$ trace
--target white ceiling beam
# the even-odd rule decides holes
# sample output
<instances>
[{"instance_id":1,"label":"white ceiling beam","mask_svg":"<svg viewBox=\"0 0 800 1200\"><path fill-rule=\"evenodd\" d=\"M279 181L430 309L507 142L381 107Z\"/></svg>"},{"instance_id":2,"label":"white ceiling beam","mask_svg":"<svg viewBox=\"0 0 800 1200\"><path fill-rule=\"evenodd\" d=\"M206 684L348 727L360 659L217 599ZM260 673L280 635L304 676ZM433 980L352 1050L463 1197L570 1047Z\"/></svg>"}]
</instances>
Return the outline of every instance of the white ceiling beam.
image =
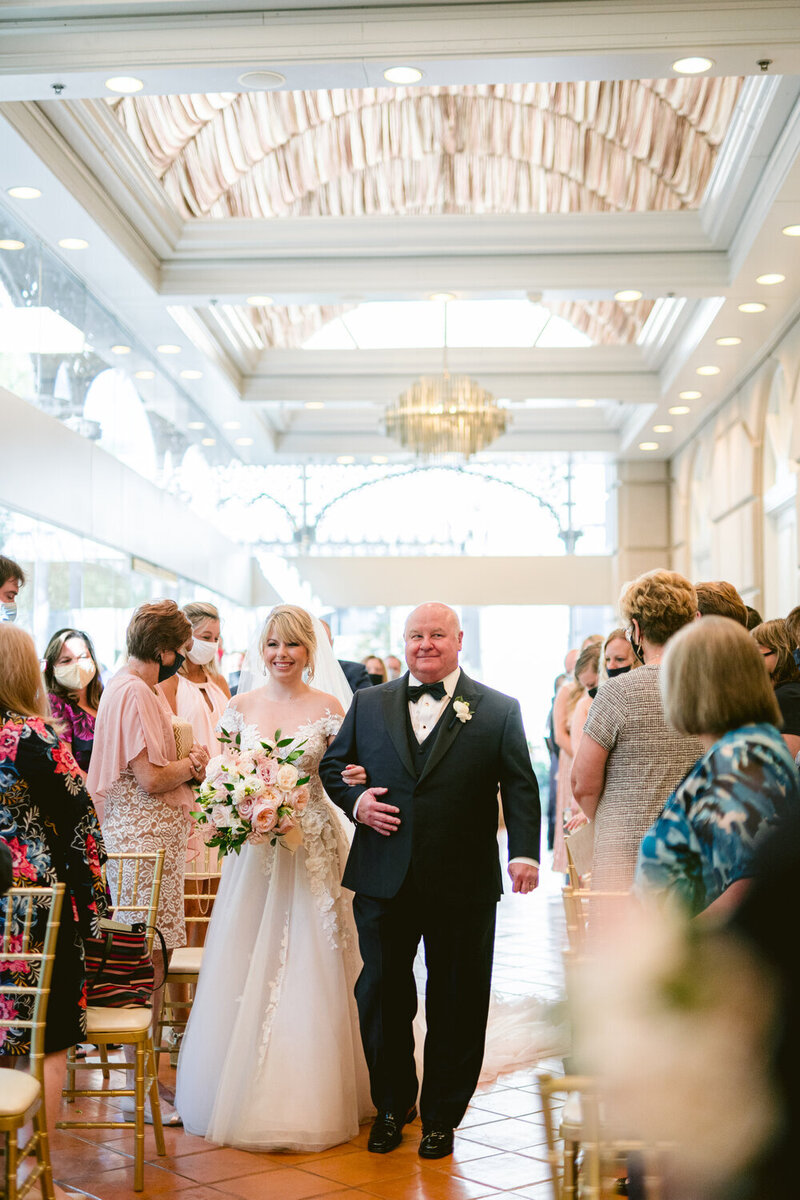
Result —
<instances>
[{"instance_id":1,"label":"white ceiling beam","mask_svg":"<svg viewBox=\"0 0 800 1200\"><path fill-rule=\"evenodd\" d=\"M689 53L709 54L719 74L756 73L755 57L772 58L781 74L800 73L800 37L795 0L728 0L722 7L717 0L618 0L612 5L579 0L544 3L442 4L347 7L280 6L280 12L260 3L254 12L244 4L190 5L48 5L48 20L20 19L20 3L4 6L10 19L0 21L0 77L5 77L6 99L44 96L54 80L66 81L70 96L102 95L103 73L135 66L153 92L230 90L242 70L268 67L284 71L290 88L382 85L383 67L411 59L424 69L426 84L520 81L532 79L659 78L669 73L673 58Z\"/></svg>"},{"instance_id":2,"label":"white ceiling beam","mask_svg":"<svg viewBox=\"0 0 800 1200\"><path fill-rule=\"evenodd\" d=\"M540 292L553 299L610 299L619 288L636 287L651 298L674 293L694 298L718 294L730 284L727 254L720 251L603 253L599 248L593 253L529 254L525 252L471 255L465 252L396 256L350 254L300 257L264 256L259 260L165 261L161 272L160 294L174 304L206 303L211 299L235 303L252 294L266 292L282 303L335 303L350 295L369 299L418 298L434 291L511 293Z\"/></svg>"},{"instance_id":3,"label":"white ceiling beam","mask_svg":"<svg viewBox=\"0 0 800 1200\"><path fill-rule=\"evenodd\" d=\"M292 429L278 436L274 461L284 461L288 457L328 460L343 455L356 457L408 455L408 451L378 430L332 432L328 431L303 432ZM594 431L574 430L565 425L562 429L548 430L512 429L492 444L491 450L504 453L543 452L559 453L570 452L595 453L613 456L620 451L620 437L616 431ZM262 461L271 462L271 455L266 455Z\"/></svg>"}]
</instances>

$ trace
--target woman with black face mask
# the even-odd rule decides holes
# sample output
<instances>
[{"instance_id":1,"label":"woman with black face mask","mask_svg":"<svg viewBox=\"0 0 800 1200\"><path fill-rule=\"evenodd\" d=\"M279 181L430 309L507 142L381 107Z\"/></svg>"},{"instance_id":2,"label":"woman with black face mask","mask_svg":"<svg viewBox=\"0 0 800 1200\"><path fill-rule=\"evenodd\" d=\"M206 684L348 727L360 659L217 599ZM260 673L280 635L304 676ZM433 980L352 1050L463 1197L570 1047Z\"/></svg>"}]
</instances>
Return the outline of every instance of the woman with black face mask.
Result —
<instances>
[{"instance_id":1,"label":"woman with black face mask","mask_svg":"<svg viewBox=\"0 0 800 1200\"><path fill-rule=\"evenodd\" d=\"M599 680L600 686L608 679L623 675L640 665L641 660L636 654L624 628L620 627L608 634L603 644Z\"/></svg>"},{"instance_id":2,"label":"woman with black face mask","mask_svg":"<svg viewBox=\"0 0 800 1200\"><path fill-rule=\"evenodd\" d=\"M190 781L203 779L208 758L207 748L194 742L188 754L178 757L170 707L157 685L177 672L183 660L179 650L191 637L191 625L174 601L164 600L141 605L133 615L127 631L128 661L106 685L99 706L87 786L96 804L104 803L103 832L108 852L152 851L164 847L165 854L157 921L168 951L186 944L183 891L185 861L193 798ZM155 961L156 980L165 978L167 964ZM176 1113L166 1110L161 1113L166 1123L180 1123ZM153 998L154 1019L160 1011L161 998L157 991ZM154 944L154 957L159 960L161 952ZM113 892L117 880L110 878Z\"/></svg>"}]
</instances>

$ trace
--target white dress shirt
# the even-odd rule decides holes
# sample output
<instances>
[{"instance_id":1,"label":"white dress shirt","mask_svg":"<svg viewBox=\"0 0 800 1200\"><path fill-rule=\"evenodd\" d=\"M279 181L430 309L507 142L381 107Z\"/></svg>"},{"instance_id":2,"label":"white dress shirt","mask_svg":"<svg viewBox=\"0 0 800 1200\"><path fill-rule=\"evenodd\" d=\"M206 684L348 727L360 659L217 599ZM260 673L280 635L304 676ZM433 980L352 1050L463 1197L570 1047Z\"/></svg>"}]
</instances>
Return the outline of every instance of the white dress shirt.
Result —
<instances>
[{"instance_id":1,"label":"white dress shirt","mask_svg":"<svg viewBox=\"0 0 800 1200\"><path fill-rule=\"evenodd\" d=\"M457 686L462 669L458 667L442 680L446 695L440 699L436 699L429 693L424 693L415 701L408 700L408 707L411 724L418 743L423 743L434 728L445 709L457 691ZM538 860L525 857L518 857L509 860L509 864L514 863L525 863L538 867ZM423 682L409 673L408 686L416 686ZM361 796L354 805L353 816L356 821Z\"/></svg>"}]
</instances>

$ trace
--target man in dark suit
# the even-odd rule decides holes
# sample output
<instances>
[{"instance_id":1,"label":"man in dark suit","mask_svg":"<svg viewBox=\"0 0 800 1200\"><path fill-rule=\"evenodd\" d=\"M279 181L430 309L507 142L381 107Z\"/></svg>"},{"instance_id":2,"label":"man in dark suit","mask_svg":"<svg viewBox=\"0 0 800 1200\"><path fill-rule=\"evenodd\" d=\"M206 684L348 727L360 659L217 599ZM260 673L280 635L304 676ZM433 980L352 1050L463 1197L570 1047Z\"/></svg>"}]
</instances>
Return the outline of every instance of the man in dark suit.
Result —
<instances>
[{"instance_id":1,"label":"man in dark suit","mask_svg":"<svg viewBox=\"0 0 800 1200\"><path fill-rule=\"evenodd\" d=\"M457 665L463 637L455 611L442 604L422 604L405 624L406 658L411 674L356 694L339 733L321 763L320 772L327 792L357 825L342 883L352 890L363 968L355 989L376 1117L367 1147L378 1154L392 1150L401 1142L403 1125L414 1119L418 1085L415 1067L412 1024L418 1002L412 966L420 938L424 940L428 976L426 994L427 1031L420 1105L423 1127L419 1155L436 1159L453 1151L453 1130L462 1118L480 1076L489 1001L496 907L503 890L497 840L499 786L509 841L509 871L515 891L530 892L537 886L540 830L539 798L517 701L468 678ZM367 785L349 786L340 776L347 764L361 764Z\"/></svg>"}]
</instances>

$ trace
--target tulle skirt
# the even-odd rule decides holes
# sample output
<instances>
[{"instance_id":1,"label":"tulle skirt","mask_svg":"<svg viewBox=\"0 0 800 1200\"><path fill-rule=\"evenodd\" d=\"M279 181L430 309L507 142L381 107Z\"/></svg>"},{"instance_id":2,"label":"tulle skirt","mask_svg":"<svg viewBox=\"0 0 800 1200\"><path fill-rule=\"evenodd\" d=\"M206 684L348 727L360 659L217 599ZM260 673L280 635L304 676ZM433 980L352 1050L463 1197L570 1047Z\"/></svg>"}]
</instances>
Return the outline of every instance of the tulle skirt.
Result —
<instances>
[{"instance_id":1,"label":"tulle skirt","mask_svg":"<svg viewBox=\"0 0 800 1200\"><path fill-rule=\"evenodd\" d=\"M197 993L181 1048L178 1067L176 1104L187 1130L217 1143L253 1150L281 1149L314 1153L353 1138L371 1111L367 1073L360 1040L353 988L360 965L349 907L346 946L326 918L327 897L314 894L303 846L293 854L283 846L244 846L240 856L226 859L206 945Z\"/></svg>"}]
</instances>

